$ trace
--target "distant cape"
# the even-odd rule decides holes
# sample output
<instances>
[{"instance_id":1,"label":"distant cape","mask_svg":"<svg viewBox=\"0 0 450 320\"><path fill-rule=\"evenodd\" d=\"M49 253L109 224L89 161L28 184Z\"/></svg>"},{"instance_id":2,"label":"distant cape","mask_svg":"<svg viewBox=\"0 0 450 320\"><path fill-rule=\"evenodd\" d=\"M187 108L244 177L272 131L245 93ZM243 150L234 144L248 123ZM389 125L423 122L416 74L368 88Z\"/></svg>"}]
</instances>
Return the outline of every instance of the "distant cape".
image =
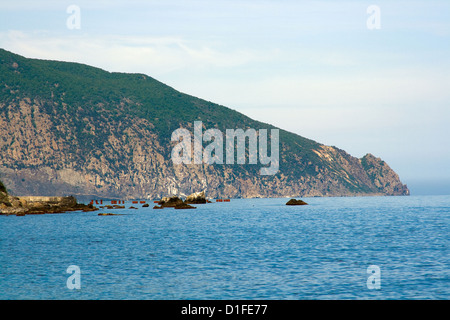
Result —
<instances>
[{"instance_id":1,"label":"distant cape","mask_svg":"<svg viewBox=\"0 0 450 320\"><path fill-rule=\"evenodd\" d=\"M144 74L111 73L97 68L77 63L29 59L0 49L0 171L0 177L13 195L63 196L67 195L127 199L135 198L150 199L173 195L181 196L205 190L207 197L247 198L260 197L353 196L370 195L409 195L408 189L386 162L370 154L359 159L336 147L328 146L298 135L252 119L234 110L178 91ZM273 175L259 175L260 165L248 164L174 164L170 156L175 143L171 141L171 134L178 128L184 128L193 133L195 121L201 121L205 129L215 128L224 132L228 129L279 129L279 171Z\"/></svg>"}]
</instances>

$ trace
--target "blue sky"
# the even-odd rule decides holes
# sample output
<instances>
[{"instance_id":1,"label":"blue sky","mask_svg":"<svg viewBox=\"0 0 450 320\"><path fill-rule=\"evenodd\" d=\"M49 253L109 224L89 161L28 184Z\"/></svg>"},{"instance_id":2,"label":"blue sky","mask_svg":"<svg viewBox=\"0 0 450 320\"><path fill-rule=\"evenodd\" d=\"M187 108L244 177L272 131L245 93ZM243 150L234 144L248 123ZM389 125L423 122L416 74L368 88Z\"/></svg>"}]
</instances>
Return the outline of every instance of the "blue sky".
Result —
<instances>
[{"instance_id":1,"label":"blue sky","mask_svg":"<svg viewBox=\"0 0 450 320\"><path fill-rule=\"evenodd\" d=\"M235 0L203 1L63 1L20 1L0 2L0 47L28 57L81 62L111 71L145 73L181 91L230 107L258 120L269 123L328 145L334 145L358 157L370 152L386 161L411 188L413 194L439 190L450 195L450 1L239 1ZM71 4L80 7L80 29L69 29L66 23L71 14L66 11ZM375 4L380 10L380 29L368 30L367 21L371 16L366 8Z\"/></svg>"}]
</instances>

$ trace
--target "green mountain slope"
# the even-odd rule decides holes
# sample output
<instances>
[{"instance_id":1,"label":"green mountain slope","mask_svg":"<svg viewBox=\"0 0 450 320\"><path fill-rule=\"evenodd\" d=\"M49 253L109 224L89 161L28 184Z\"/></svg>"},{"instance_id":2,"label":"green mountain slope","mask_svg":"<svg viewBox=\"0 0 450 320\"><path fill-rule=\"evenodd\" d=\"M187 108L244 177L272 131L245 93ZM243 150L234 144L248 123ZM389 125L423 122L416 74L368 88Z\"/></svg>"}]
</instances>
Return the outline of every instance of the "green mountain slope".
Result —
<instances>
[{"instance_id":1,"label":"green mountain slope","mask_svg":"<svg viewBox=\"0 0 450 320\"><path fill-rule=\"evenodd\" d=\"M206 189L209 196L231 197L384 194L408 194L408 189L400 181L397 175L384 162L372 156L356 159L340 149L325 146L314 141L280 129L280 171L272 177L259 175L260 164L230 165L173 165L170 156L174 143L170 141L172 132L181 127L193 130L194 121L202 121L204 129L215 128L225 133L226 129L270 129L276 127L259 122L231 109L182 93L144 74L111 73L100 69L76 63L30 59L0 49L0 151L0 174L8 184L9 189L18 194L60 195L69 194L132 198L151 198L171 194L185 194ZM376 172L390 172L381 178Z\"/></svg>"}]
</instances>

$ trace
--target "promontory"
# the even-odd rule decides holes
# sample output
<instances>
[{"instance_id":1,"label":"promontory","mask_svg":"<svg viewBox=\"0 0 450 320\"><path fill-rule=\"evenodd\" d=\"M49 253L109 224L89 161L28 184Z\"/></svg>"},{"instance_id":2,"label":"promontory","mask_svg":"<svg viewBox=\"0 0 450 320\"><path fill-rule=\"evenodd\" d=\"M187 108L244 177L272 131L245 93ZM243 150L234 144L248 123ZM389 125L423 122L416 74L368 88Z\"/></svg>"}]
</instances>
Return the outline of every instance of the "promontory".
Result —
<instances>
[{"instance_id":1,"label":"promontory","mask_svg":"<svg viewBox=\"0 0 450 320\"><path fill-rule=\"evenodd\" d=\"M205 189L210 198L221 197L233 198L270 197L345 196L372 195L408 195L409 190L385 161L369 153L359 159L334 146L329 146L250 118L232 109L178 91L144 74L111 73L101 69L77 63L31 59L0 49L0 177L14 195L62 196L67 195L94 197L156 199L171 195L188 195ZM193 164L173 163L171 153L175 144L171 139L174 131L182 127L193 135L195 121L202 123L202 130L215 129L225 133L227 129L241 130L279 130L279 169L274 175L260 175L261 166L250 163L248 145L244 152L245 164L209 163ZM192 155L205 149L207 144L204 140L199 149L193 148ZM299 119L299 124L309 119Z\"/></svg>"}]
</instances>

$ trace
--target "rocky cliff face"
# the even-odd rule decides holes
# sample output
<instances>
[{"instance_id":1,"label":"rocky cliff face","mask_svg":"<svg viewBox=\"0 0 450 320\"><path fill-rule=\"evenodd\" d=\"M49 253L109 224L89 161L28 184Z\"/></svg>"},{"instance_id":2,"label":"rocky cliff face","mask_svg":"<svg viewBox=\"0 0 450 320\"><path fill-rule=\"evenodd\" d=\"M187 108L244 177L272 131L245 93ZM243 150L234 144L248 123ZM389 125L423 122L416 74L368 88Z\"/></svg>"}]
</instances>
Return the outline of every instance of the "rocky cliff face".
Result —
<instances>
[{"instance_id":1,"label":"rocky cliff face","mask_svg":"<svg viewBox=\"0 0 450 320\"><path fill-rule=\"evenodd\" d=\"M361 164L369 178L375 187L378 188L379 192L382 193L386 192L390 194L398 194L409 195L409 191L405 184L401 183L398 175L383 161L379 158L377 158L371 154L368 154L361 159Z\"/></svg>"},{"instance_id":2,"label":"rocky cliff face","mask_svg":"<svg viewBox=\"0 0 450 320\"><path fill-rule=\"evenodd\" d=\"M100 119L84 118L85 128L89 128L94 142L87 153L80 142L69 114L60 114L56 106L44 110L41 101L26 99L14 104L0 105L0 125L3 129L0 140L0 172L11 190L20 195L87 195L118 198L159 198L166 195L185 195L201 190L206 190L209 197L239 197L324 196L374 194L402 195L409 192L388 165L370 154L359 160L336 148L322 145L312 150L322 161L314 164L313 174L296 177L283 174L283 162L280 166L280 173L274 176L264 177L242 168L235 170L238 165L174 165L168 156L167 147L160 146L158 134L154 132L152 124L144 119L123 117L119 122L105 115ZM54 114L59 114L56 121Z\"/></svg>"},{"instance_id":3,"label":"rocky cliff face","mask_svg":"<svg viewBox=\"0 0 450 320\"><path fill-rule=\"evenodd\" d=\"M280 129L280 171L274 176L262 176L258 174L260 165L240 165L174 164L170 156L173 145L169 140L173 128L184 127L192 131L193 120L202 120L206 128L220 128L223 132L227 128L270 128L224 107L182 94L142 75L116 75L85 66L83 72L76 72L80 66L63 63L35 61L0 50L0 91L0 175L10 190L16 195L67 195L118 198L159 198L170 195L185 195L204 190L208 197L288 197L311 196L388 195L407 195L409 191L396 174L385 162L369 154L360 160L337 148L323 145ZM93 77L100 80L87 87ZM95 96L88 95L95 91Z\"/></svg>"}]
</instances>

